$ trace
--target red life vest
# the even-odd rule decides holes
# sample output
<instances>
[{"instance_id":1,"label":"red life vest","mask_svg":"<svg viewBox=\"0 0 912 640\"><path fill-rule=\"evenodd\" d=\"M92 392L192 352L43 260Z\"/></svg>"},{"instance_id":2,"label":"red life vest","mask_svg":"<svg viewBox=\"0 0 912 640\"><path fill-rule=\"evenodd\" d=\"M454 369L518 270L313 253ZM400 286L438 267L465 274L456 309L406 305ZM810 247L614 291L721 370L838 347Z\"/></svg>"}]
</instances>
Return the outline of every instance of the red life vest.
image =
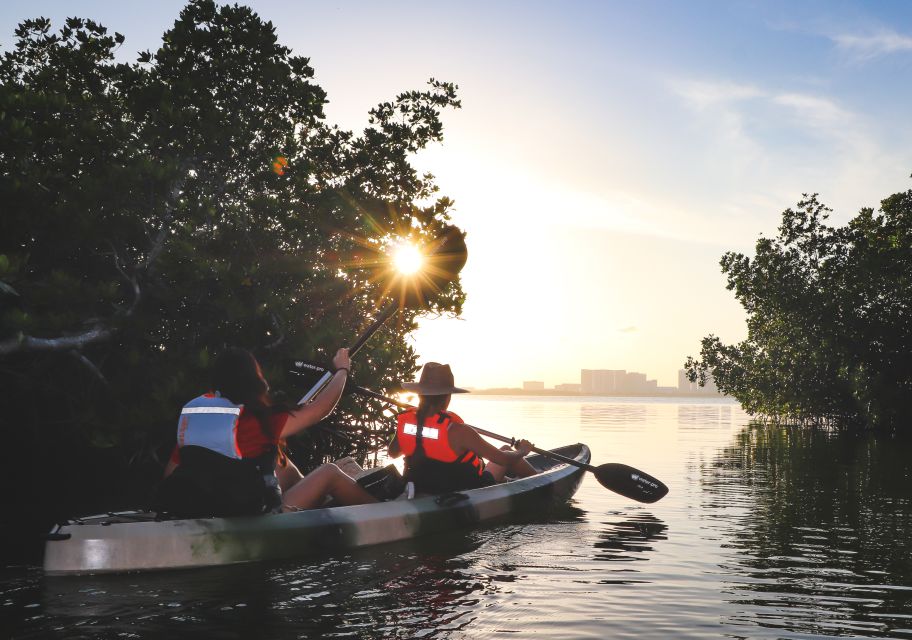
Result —
<instances>
[{"instance_id":1,"label":"red life vest","mask_svg":"<svg viewBox=\"0 0 912 640\"><path fill-rule=\"evenodd\" d=\"M426 418L423 426L419 429L417 423L417 411L413 409L398 415L397 423L397 437L400 448L407 458L415 455L416 449L420 446L427 458L445 463L451 463L472 469L472 475L482 476L484 469L484 461L469 449L460 456L454 451L449 442L449 427L453 424L464 422L459 416L450 412L439 412Z\"/></svg>"}]
</instances>

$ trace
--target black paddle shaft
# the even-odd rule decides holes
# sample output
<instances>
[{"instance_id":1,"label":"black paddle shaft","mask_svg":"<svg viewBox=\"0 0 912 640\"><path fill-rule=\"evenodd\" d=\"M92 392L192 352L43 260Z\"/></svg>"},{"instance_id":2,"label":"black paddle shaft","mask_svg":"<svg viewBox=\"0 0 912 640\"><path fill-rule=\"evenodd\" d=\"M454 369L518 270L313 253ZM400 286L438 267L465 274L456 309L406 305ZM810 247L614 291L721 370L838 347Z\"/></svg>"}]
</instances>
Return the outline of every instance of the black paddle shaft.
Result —
<instances>
[{"instance_id":1,"label":"black paddle shaft","mask_svg":"<svg viewBox=\"0 0 912 640\"><path fill-rule=\"evenodd\" d=\"M399 308L399 303L396 301L392 301L384 308L374 321L356 340L349 349L349 355L354 356L364 345L369 339Z\"/></svg>"},{"instance_id":2,"label":"black paddle shaft","mask_svg":"<svg viewBox=\"0 0 912 640\"><path fill-rule=\"evenodd\" d=\"M399 308L398 302L392 301L384 308L374 321L366 328L349 349L349 357L354 356L364 345L370 338ZM332 370L326 369L322 376L314 386L299 400L298 404L305 404L327 385L333 374Z\"/></svg>"}]
</instances>

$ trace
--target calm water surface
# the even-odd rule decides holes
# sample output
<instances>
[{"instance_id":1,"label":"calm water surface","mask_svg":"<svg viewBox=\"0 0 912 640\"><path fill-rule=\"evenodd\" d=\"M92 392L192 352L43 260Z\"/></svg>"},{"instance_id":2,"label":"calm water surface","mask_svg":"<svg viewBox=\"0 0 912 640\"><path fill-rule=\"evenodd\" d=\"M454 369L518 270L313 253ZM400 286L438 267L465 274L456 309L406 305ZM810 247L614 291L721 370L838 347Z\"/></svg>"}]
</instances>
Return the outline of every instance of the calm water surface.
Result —
<instances>
[{"instance_id":1,"label":"calm water surface","mask_svg":"<svg viewBox=\"0 0 912 640\"><path fill-rule=\"evenodd\" d=\"M634 503L604 489L589 475L568 508L495 527L376 547L326 559L140 575L79 578L45 578L34 565L7 566L0 575L0 633L13 638L226 638L249 637L276 638L824 638L912 638L912 447L907 441L751 426L738 405L723 400L483 397L456 397L452 408L468 421L507 435L526 435L542 448L584 441L592 448L593 463L624 462L665 480L671 494L653 506Z\"/></svg>"}]
</instances>

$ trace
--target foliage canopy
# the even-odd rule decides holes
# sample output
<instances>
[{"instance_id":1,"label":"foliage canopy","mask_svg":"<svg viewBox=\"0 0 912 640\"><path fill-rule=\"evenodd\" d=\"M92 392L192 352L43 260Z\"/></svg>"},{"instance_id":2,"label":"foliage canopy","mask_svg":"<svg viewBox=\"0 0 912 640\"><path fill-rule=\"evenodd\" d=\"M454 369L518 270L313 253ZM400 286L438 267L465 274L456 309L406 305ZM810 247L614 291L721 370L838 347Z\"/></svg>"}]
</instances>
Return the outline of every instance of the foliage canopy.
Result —
<instances>
[{"instance_id":1,"label":"foliage canopy","mask_svg":"<svg viewBox=\"0 0 912 640\"><path fill-rule=\"evenodd\" d=\"M777 237L757 240L754 258L728 251L720 261L728 283L747 313L748 339L728 346L713 334L703 339L700 359L688 358L686 365L691 382L711 375L721 391L737 398L748 412L786 421L827 424L845 428L864 427L895 430L909 426L912 415L912 268L912 190L884 198L878 211L865 207L842 228L827 225L829 210L813 194L784 212Z\"/></svg>"},{"instance_id":2,"label":"foliage canopy","mask_svg":"<svg viewBox=\"0 0 912 640\"><path fill-rule=\"evenodd\" d=\"M125 38L92 21L71 17L57 33L46 18L23 21L16 32L17 41L0 59L0 377L3 416L32 434L21 446L37 446L58 436L80 434L95 444L154 454L172 433L177 408L206 386L206 367L214 352L229 344L252 349L261 360L274 388L286 389L285 360L328 355L351 340L374 314L383 292L374 262L388 240L402 235L426 243L448 223L452 201L437 195L432 175L418 175L409 158L430 143L442 140L441 109L460 107L454 84L432 80L426 90L405 92L371 110L369 124L359 136L326 123L323 112L327 94L315 83L309 61L279 44L274 27L247 8L193 0L183 10L157 51L141 53L135 63L118 63L113 55ZM416 355L406 342L417 313L406 308L360 352L354 368L360 383L385 391L415 370ZM433 311L459 313L464 295L456 281L434 299ZM382 409L362 404L342 407L359 426L375 426Z\"/></svg>"}]
</instances>

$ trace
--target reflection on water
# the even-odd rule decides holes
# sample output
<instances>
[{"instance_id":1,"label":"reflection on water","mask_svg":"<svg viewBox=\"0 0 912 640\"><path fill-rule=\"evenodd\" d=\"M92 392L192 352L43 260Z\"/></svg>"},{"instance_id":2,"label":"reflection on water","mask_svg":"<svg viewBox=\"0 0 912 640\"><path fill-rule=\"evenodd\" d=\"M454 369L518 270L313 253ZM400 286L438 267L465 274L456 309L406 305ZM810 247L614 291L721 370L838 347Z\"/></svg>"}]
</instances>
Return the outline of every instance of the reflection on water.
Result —
<instances>
[{"instance_id":1,"label":"reflection on water","mask_svg":"<svg viewBox=\"0 0 912 640\"><path fill-rule=\"evenodd\" d=\"M0 628L12 638L456 638L727 638L912 638L912 446L908 441L749 425L743 410L728 401L695 399L499 398L454 398L455 410L467 420L499 432L527 436L544 448L580 441L590 444L593 465L623 461L665 480L672 491L661 501L647 506L624 499L601 486L589 473L571 505L555 512L530 514L495 526L295 562L122 576L46 579L35 566L0 569Z\"/></svg>"},{"instance_id":2,"label":"reflection on water","mask_svg":"<svg viewBox=\"0 0 912 640\"><path fill-rule=\"evenodd\" d=\"M42 577L35 568L5 579L0 601L26 615L3 622L17 631L16 638L79 638L124 637L157 638L185 630L209 638L263 637L328 638L446 637L473 623L488 602L513 599L516 583L566 571L564 557L568 544L575 547L583 536L587 513L571 505L513 520L508 525L447 534L366 549L311 562L261 564L126 576ZM516 631L524 627L523 622L495 616L496 628L491 632Z\"/></svg>"},{"instance_id":3,"label":"reflection on water","mask_svg":"<svg viewBox=\"0 0 912 640\"><path fill-rule=\"evenodd\" d=\"M620 427L622 428L632 424L645 422L649 414L649 406L639 403L594 403L594 404L581 404L579 414L580 423L583 428L589 428L610 429Z\"/></svg>"},{"instance_id":4,"label":"reflection on water","mask_svg":"<svg viewBox=\"0 0 912 640\"><path fill-rule=\"evenodd\" d=\"M614 562L637 561L649 560L646 552L653 551L652 541L665 540L667 527L661 520L649 513L636 514L632 517L622 518L628 514L619 513L622 519L602 523L605 528L599 535L599 541L594 544L597 552L595 559Z\"/></svg>"},{"instance_id":5,"label":"reflection on water","mask_svg":"<svg viewBox=\"0 0 912 640\"><path fill-rule=\"evenodd\" d=\"M737 554L721 570L726 574L730 601L740 607L729 619L734 625L754 624L801 634L883 636L912 635L912 520L909 447L907 442L767 426L754 426L738 434L735 445L722 450L713 465L703 470L707 510L721 525Z\"/></svg>"},{"instance_id":6,"label":"reflection on water","mask_svg":"<svg viewBox=\"0 0 912 640\"><path fill-rule=\"evenodd\" d=\"M719 405L678 405L677 410L678 425L682 429L688 429L692 428L701 429L716 427L728 427L732 419L732 406L727 404Z\"/></svg>"},{"instance_id":7,"label":"reflection on water","mask_svg":"<svg viewBox=\"0 0 912 640\"><path fill-rule=\"evenodd\" d=\"M281 637L397 637L401 634L423 635L457 629L471 619L468 615L480 598L499 590L498 582L489 575L479 575L462 555L477 551L490 531L447 535L409 545L392 545L311 563L252 565L138 575L43 579L33 609L41 614L23 621L28 628L16 638L160 637L181 629L204 631L203 638L266 637L264 630ZM8 589L5 598L15 597Z\"/></svg>"}]
</instances>

